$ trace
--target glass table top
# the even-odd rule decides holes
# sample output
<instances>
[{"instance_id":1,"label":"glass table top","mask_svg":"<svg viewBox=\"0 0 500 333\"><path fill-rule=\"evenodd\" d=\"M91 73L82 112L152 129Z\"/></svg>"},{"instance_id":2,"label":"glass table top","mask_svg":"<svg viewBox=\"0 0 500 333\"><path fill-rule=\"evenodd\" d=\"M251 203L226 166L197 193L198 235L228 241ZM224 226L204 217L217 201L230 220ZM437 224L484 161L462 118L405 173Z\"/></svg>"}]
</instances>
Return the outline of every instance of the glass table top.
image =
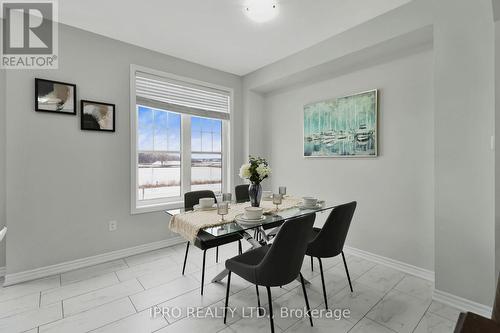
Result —
<instances>
[{"instance_id":1,"label":"glass table top","mask_svg":"<svg viewBox=\"0 0 500 333\"><path fill-rule=\"evenodd\" d=\"M260 222L245 223L241 223L234 221L218 226L201 229L204 231L216 237L228 235L237 233L241 233L247 230L253 229L266 226L271 227L278 226L287 220L293 218L311 214L325 212L331 210L336 207L336 204L324 202L322 204L312 208L294 207L278 211L279 212L272 212L264 214L264 218ZM185 212L185 209L173 209L164 211L169 215L173 216ZM247 206L250 206L249 201Z\"/></svg>"}]
</instances>

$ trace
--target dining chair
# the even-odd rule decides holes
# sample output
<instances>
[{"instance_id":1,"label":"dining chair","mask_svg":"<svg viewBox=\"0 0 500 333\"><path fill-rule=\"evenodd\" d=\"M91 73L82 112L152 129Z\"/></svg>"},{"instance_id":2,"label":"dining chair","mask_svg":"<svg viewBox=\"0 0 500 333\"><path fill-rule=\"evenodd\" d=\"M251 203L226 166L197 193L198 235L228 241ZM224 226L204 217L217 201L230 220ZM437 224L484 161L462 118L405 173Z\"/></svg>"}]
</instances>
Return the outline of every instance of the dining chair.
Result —
<instances>
[{"instance_id":1,"label":"dining chair","mask_svg":"<svg viewBox=\"0 0 500 333\"><path fill-rule=\"evenodd\" d=\"M195 240L195 245L203 251L202 277L201 282L201 295L203 295L204 287L206 252L207 250L216 247L216 262L218 262L218 247L224 245L237 241L240 243L238 245L239 253L242 253L242 247L241 242L242 236L238 234L230 235L223 237L218 237L216 238L212 235L202 230L198 234ZM194 206L198 204L200 198L214 198L215 202L217 202L214 192L209 190L202 190L200 191L193 191L185 193L184 198L184 206L185 210L193 210ZM186 249L182 272L184 276L190 243L190 240L186 244Z\"/></svg>"},{"instance_id":2,"label":"dining chair","mask_svg":"<svg viewBox=\"0 0 500 333\"><path fill-rule=\"evenodd\" d=\"M272 245L266 245L244 253L231 259L226 260L225 265L229 272L228 277L225 304L224 323L226 323L231 279L231 275L233 272L252 284L256 285L257 295L258 296L258 286L265 286L267 290L269 309L269 313L271 332L274 333L273 311L272 306L272 299L270 287L279 287L288 284L300 276L301 283L307 310L311 326L313 325L307 294L303 277L300 271L312 230L312 227L316 216L313 214L287 220L282 226L275 239ZM258 299L259 309L260 307L260 300Z\"/></svg>"},{"instance_id":3,"label":"dining chair","mask_svg":"<svg viewBox=\"0 0 500 333\"><path fill-rule=\"evenodd\" d=\"M235 192L236 202L239 203L246 202L250 201L249 193L248 190L249 186L248 184L245 184L241 185L237 185L235 188Z\"/></svg>"},{"instance_id":4,"label":"dining chair","mask_svg":"<svg viewBox=\"0 0 500 333\"><path fill-rule=\"evenodd\" d=\"M321 258L330 258L341 254L350 288L351 292L353 292L352 285L343 249L352 218L357 205L355 201L349 203L337 206L331 212L322 228L313 228L312 239L307 248L306 255L311 257L311 270L313 270L313 258L316 257L319 262L325 306L328 309L327 297L322 262Z\"/></svg>"}]
</instances>

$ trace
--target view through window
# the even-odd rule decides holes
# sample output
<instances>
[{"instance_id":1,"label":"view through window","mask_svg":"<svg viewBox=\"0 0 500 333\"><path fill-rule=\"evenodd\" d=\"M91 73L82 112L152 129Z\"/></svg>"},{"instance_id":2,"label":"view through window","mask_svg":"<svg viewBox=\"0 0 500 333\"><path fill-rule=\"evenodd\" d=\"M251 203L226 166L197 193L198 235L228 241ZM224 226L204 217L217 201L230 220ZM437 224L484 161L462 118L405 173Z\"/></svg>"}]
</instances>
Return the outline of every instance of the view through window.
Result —
<instances>
[{"instance_id":1,"label":"view through window","mask_svg":"<svg viewBox=\"0 0 500 333\"><path fill-rule=\"evenodd\" d=\"M181 160L182 116L178 113L138 105L138 200L143 201L166 198L177 198L182 196L182 165ZM190 117L191 127L185 130L190 130L191 146L190 190L203 190L207 189L217 192L222 192L222 120L191 116L186 117Z\"/></svg>"}]
</instances>

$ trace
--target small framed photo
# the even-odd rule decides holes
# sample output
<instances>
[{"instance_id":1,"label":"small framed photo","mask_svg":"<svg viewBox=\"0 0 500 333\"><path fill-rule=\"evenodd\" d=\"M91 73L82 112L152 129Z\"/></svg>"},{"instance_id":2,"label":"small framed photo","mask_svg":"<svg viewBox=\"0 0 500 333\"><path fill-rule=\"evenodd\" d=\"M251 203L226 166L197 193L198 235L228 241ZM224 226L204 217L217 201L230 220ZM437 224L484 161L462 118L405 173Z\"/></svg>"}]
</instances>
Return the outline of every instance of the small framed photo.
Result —
<instances>
[{"instance_id":1,"label":"small framed photo","mask_svg":"<svg viewBox=\"0 0 500 333\"><path fill-rule=\"evenodd\" d=\"M85 100L81 100L81 129L84 130L100 131L111 132L115 132L115 105L113 104L91 101Z\"/></svg>"},{"instance_id":2,"label":"small framed photo","mask_svg":"<svg viewBox=\"0 0 500 333\"><path fill-rule=\"evenodd\" d=\"M76 104L76 85L74 84L35 78L35 111L40 112L48 112L72 115L76 115L77 111Z\"/></svg>"}]
</instances>

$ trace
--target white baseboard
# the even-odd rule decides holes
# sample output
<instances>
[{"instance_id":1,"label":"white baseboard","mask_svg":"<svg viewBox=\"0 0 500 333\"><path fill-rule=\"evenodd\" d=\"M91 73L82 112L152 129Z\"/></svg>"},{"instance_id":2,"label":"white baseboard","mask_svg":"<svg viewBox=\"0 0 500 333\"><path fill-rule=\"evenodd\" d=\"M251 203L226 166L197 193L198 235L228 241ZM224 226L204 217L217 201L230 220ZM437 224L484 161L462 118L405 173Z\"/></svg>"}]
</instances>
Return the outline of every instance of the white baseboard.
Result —
<instances>
[{"instance_id":1,"label":"white baseboard","mask_svg":"<svg viewBox=\"0 0 500 333\"><path fill-rule=\"evenodd\" d=\"M463 298L438 290L434 290L433 296L433 300L438 301L442 303L456 308L462 311L466 311L475 313L490 319L492 312L492 308L488 306Z\"/></svg>"},{"instance_id":2,"label":"white baseboard","mask_svg":"<svg viewBox=\"0 0 500 333\"><path fill-rule=\"evenodd\" d=\"M5 276L6 272L6 268L7 267L4 266L0 267L0 277L1 277Z\"/></svg>"},{"instance_id":3,"label":"white baseboard","mask_svg":"<svg viewBox=\"0 0 500 333\"><path fill-rule=\"evenodd\" d=\"M350 247L345 246L344 248L345 252L362 258L367 260L390 267L408 274L433 282L435 281L435 272L415 266L399 261L389 258L385 257L365 251Z\"/></svg>"},{"instance_id":4,"label":"white baseboard","mask_svg":"<svg viewBox=\"0 0 500 333\"><path fill-rule=\"evenodd\" d=\"M5 274L4 270L5 279L4 286L7 286L27 281L62 273L77 269L102 263L123 258L137 254L175 245L185 242L185 240L179 236L178 236L164 240L123 249L84 258L74 260L21 272L9 274Z\"/></svg>"}]
</instances>

